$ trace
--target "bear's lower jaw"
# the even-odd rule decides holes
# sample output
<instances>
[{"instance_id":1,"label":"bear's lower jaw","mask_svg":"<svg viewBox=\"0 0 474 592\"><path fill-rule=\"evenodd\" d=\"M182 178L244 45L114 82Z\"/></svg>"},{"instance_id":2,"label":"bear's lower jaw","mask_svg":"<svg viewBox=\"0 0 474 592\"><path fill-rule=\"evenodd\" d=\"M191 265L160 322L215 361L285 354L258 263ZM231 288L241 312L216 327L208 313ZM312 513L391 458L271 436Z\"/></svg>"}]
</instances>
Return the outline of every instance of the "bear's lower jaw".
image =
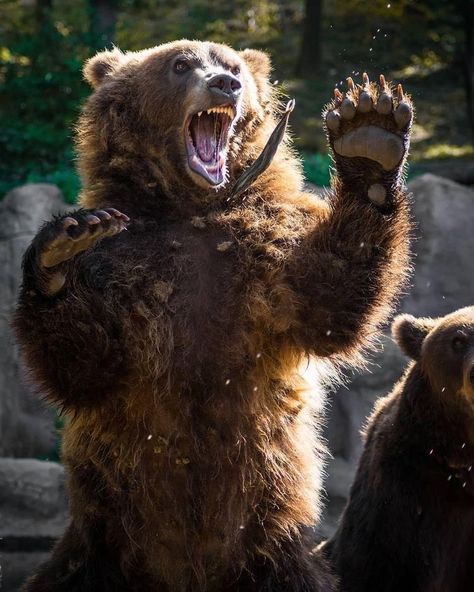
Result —
<instances>
[{"instance_id":1,"label":"bear's lower jaw","mask_svg":"<svg viewBox=\"0 0 474 592\"><path fill-rule=\"evenodd\" d=\"M202 161L197 154L189 155L188 153L188 166L191 176L195 182L197 184L204 188L208 188L210 187L217 188L225 183L227 176L226 155L224 154L219 155L217 162L211 165Z\"/></svg>"}]
</instances>

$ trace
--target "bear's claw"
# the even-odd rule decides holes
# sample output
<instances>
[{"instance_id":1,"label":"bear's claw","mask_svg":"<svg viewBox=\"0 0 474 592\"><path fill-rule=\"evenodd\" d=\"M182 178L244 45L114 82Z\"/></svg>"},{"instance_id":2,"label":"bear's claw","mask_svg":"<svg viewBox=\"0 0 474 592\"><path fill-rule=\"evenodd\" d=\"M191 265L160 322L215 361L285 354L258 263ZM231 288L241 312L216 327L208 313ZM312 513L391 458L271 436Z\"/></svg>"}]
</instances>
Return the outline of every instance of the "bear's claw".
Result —
<instances>
[{"instance_id":1,"label":"bear's claw","mask_svg":"<svg viewBox=\"0 0 474 592\"><path fill-rule=\"evenodd\" d=\"M131 219L114 208L108 208L104 210L97 210L86 212L80 211L65 217L56 224L56 229L52 231L53 236L44 244L40 254L40 265L45 268L51 268L71 258L77 254L88 249L101 240L106 237L112 236L126 229L126 223Z\"/></svg>"}]
</instances>

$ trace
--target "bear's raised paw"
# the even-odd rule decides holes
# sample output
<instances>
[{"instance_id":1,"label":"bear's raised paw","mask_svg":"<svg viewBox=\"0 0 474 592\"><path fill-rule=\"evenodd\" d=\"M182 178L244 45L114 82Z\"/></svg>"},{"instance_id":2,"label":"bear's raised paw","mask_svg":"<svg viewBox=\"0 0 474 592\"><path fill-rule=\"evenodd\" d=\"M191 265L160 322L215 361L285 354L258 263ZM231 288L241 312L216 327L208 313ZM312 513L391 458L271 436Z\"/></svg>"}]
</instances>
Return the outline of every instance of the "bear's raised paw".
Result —
<instances>
[{"instance_id":1,"label":"bear's raised paw","mask_svg":"<svg viewBox=\"0 0 474 592\"><path fill-rule=\"evenodd\" d=\"M44 229L48 235L40 249L40 265L45 268L51 268L90 248L100 240L114 235L124 230L129 219L126 215L113 208L109 208L102 210L86 211L82 210L75 212L55 221Z\"/></svg>"},{"instance_id":2,"label":"bear's raised paw","mask_svg":"<svg viewBox=\"0 0 474 592\"><path fill-rule=\"evenodd\" d=\"M325 108L324 119L330 144L333 151L338 172L341 177L358 178L365 175L370 181L371 199L376 202L382 200L384 180L395 178L403 165L409 146L410 130L413 118L413 108L410 99L404 92L400 83L395 90L381 74L378 85L370 82L368 76L364 72L362 85L356 85L351 77L347 79L348 88L345 95L335 88L333 101Z\"/></svg>"}]
</instances>

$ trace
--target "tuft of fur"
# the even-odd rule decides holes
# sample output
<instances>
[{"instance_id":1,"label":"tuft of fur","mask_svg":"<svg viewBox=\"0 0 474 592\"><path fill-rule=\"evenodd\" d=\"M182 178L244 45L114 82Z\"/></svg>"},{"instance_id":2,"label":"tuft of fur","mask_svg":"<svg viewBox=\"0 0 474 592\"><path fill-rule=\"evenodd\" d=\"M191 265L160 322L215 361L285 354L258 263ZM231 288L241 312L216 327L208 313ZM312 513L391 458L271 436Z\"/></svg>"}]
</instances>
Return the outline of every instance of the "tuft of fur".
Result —
<instances>
[{"instance_id":1,"label":"tuft of fur","mask_svg":"<svg viewBox=\"0 0 474 592\"><path fill-rule=\"evenodd\" d=\"M436 321L430 318L416 318L411 315L404 314L396 317L392 325L392 335L402 351L409 357L417 361L421 354L421 350L424 339L436 324Z\"/></svg>"},{"instance_id":2,"label":"tuft of fur","mask_svg":"<svg viewBox=\"0 0 474 592\"><path fill-rule=\"evenodd\" d=\"M77 127L79 163L85 186L80 202L85 209L116 207L132 218L127 231L105 240L64 264L65 288L52 299L43 293L37 280L40 237L34 240L25 258L25 278L16 319L16 330L33 379L47 396L65 410L63 458L70 476L71 526L48 562L24 589L30 592L70 590L219 590L300 592L333 590L333 582L323 560L311 555L306 531L319 521L321 476L325 453L320 433L323 392L303 377L307 368L316 368L321 383L329 380L341 365L361 363L363 348L371 346L407 276L409 220L407 200L403 187L396 187L389 207L380 213L357 186L353 191L336 178L327 201L304 191L300 164L286 138L270 166L238 202L228 201L229 187L262 150L275 124L279 106L268 79L269 61L256 51L235 52L226 46L184 40L128 55L119 69L108 53L85 67L96 89L85 106ZM183 94L169 76L171 60L185 52L200 59L240 64L244 91L244 110L230 144L229 186L209 192L195 185L183 169L183 156L177 137L193 88ZM105 59L107 84L100 82Z\"/></svg>"},{"instance_id":3,"label":"tuft of fur","mask_svg":"<svg viewBox=\"0 0 474 592\"><path fill-rule=\"evenodd\" d=\"M108 76L111 76L115 73L126 63L127 59L126 55L117 48L100 52L88 60L87 61L84 67L84 79L94 88L96 88L104 82Z\"/></svg>"}]
</instances>

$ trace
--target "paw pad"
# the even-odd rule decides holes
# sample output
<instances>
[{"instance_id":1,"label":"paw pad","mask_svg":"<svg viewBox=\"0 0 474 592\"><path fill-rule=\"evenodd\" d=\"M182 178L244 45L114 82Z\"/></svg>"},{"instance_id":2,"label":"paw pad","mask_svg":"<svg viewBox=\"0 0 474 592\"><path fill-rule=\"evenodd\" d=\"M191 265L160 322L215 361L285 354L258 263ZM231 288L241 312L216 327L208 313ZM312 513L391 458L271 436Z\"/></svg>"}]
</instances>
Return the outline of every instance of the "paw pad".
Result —
<instances>
[{"instance_id":1,"label":"paw pad","mask_svg":"<svg viewBox=\"0 0 474 592\"><path fill-rule=\"evenodd\" d=\"M387 192L383 185L377 183L371 185L368 190L368 196L371 202L378 206L381 206L385 204L387 196Z\"/></svg>"},{"instance_id":2,"label":"paw pad","mask_svg":"<svg viewBox=\"0 0 474 592\"><path fill-rule=\"evenodd\" d=\"M336 154L342 157L352 158L357 157L367 158L380 164L385 171L391 171L400 166L408 148L409 129L413 116L413 109L409 98L405 96L401 84L397 86L395 98L393 95L391 87L382 74L378 86L370 82L368 76L364 72L362 85L356 85L350 77L347 81L348 88L345 96L336 88L334 100L325 113L325 120L331 143Z\"/></svg>"}]
</instances>

